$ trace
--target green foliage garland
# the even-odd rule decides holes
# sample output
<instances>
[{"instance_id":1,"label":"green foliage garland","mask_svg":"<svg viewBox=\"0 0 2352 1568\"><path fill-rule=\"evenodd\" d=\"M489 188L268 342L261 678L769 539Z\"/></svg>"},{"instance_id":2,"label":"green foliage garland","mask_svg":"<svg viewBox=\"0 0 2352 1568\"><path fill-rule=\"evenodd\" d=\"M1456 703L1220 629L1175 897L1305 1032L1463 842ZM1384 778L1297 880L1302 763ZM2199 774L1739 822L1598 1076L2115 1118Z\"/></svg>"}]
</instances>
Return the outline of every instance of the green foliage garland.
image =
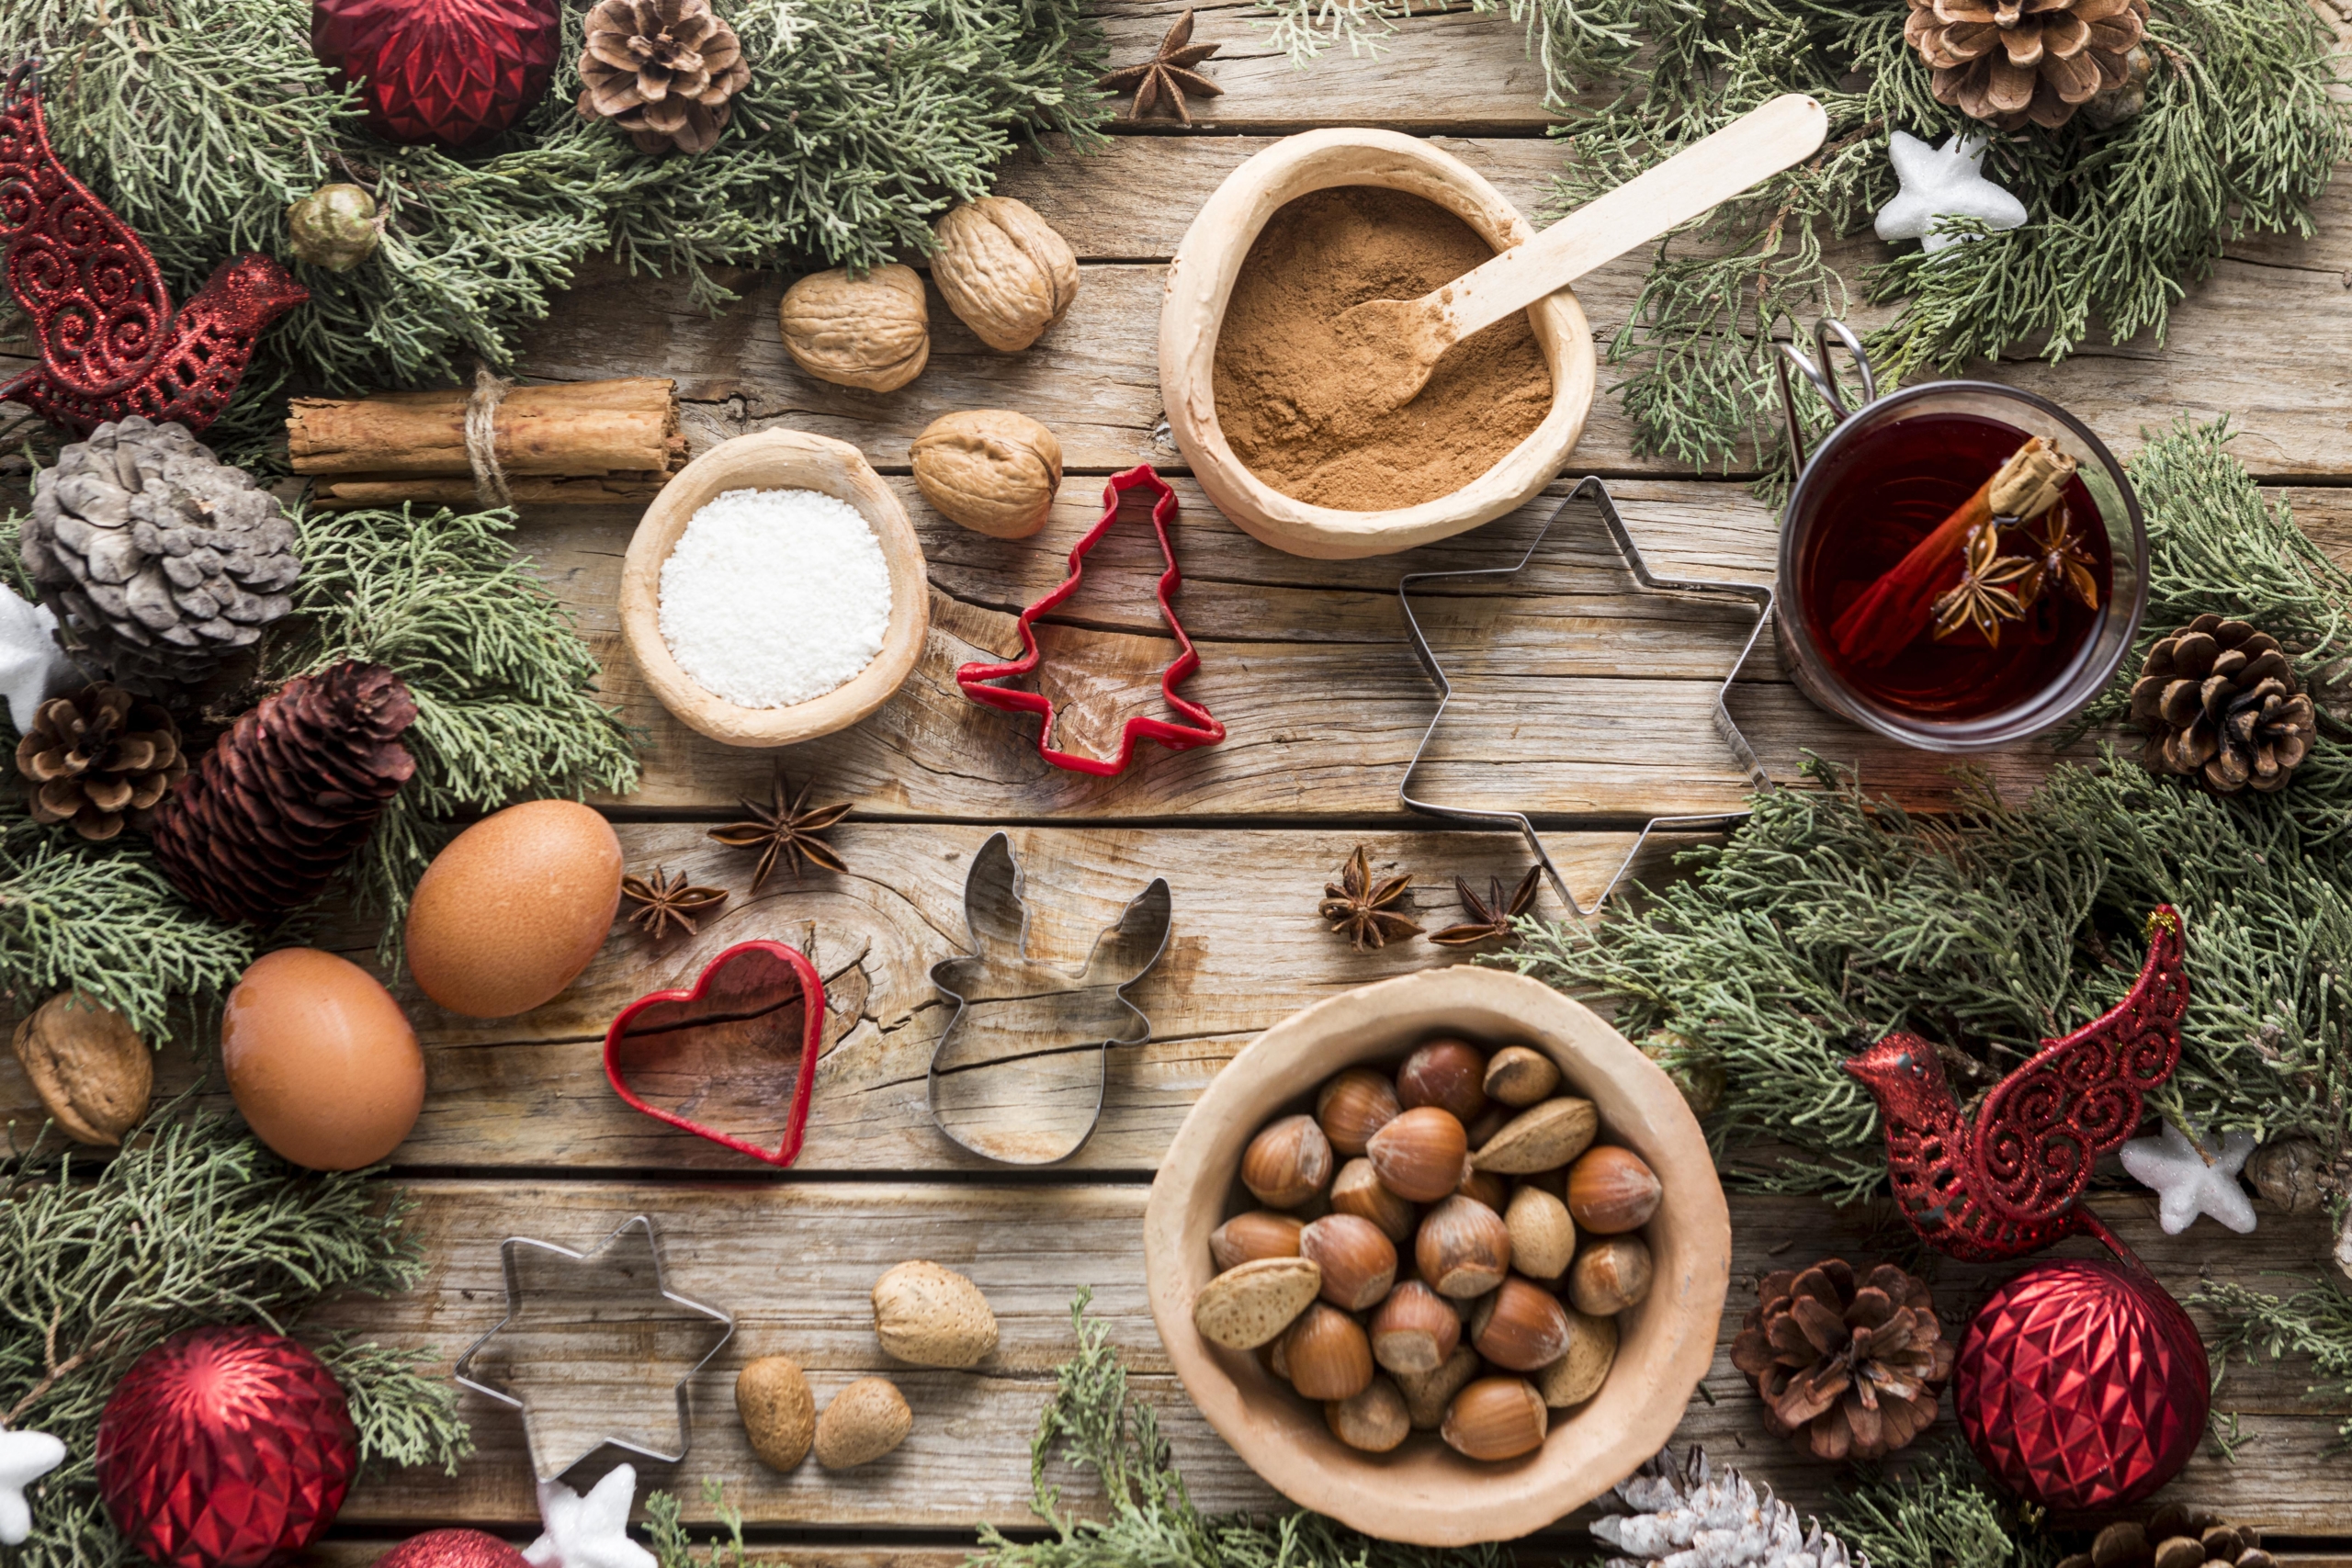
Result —
<instances>
[{"instance_id":1,"label":"green foliage garland","mask_svg":"<svg viewBox=\"0 0 2352 1568\"><path fill-rule=\"evenodd\" d=\"M2134 975L2145 912L2168 900L2188 917L2191 989L2181 1068L2155 1099L2169 1119L2269 1136L2303 1133L2339 1154L2352 1139L2352 750L2325 727L2312 755L2278 796L2219 798L2109 753L2098 766L2060 765L2030 800L2005 803L1980 783L1965 787L1951 818L1914 818L1816 762L1817 789L1772 792L1727 842L1690 852L1692 876L1589 929L1521 923L1522 945L1504 961L1558 985L1598 988L1635 1039L1662 1029L1679 1038L1673 1050L1722 1064L1729 1085L1710 1136L1758 1186L1860 1200L1883 1179L1875 1105L1839 1064L1856 1048L1899 1026L1947 1044L1963 1099L2119 998ZM2352 583L2303 539L2282 507L2271 511L2224 449L2225 432L2206 426L2160 435L2132 466L2151 524L2151 634L2212 609L2276 627L2302 674L2339 708Z\"/></svg>"},{"instance_id":2,"label":"green foliage garland","mask_svg":"<svg viewBox=\"0 0 2352 1568\"><path fill-rule=\"evenodd\" d=\"M175 1104L157 1110L121 1151L96 1168L38 1144L0 1164L0 1423L52 1433L69 1449L65 1464L31 1488L33 1536L8 1554L17 1568L110 1568L141 1561L108 1522L96 1491L92 1462L98 1418L111 1389L137 1358L176 1330L199 1325L256 1323L294 1333L311 1304L338 1291L383 1295L412 1288L424 1269L402 1230L409 1200L365 1174L294 1174L233 1123ZM331 1338L311 1342L349 1395L363 1463L441 1463L451 1474L472 1447L448 1384L418 1371L426 1354Z\"/></svg>"},{"instance_id":3,"label":"green foliage garland","mask_svg":"<svg viewBox=\"0 0 2352 1568\"><path fill-rule=\"evenodd\" d=\"M2337 1410L2352 1412L2352 1296L2337 1282L2317 1281L2282 1298L2227 1281L2207 1281L2189 1301L2207 1310L2221 1321L2221 1333L2212 1348L2217 1370L2233 1352L2252 1362L2258 1355L2276 1361L2291 1356L2308 1359L2317 1376L2306 1396L2329 1402ZM2352 1444L2352 1414L2346 1414L2338 1427L2339 1436Z\"/></svg>"}]
</instances>

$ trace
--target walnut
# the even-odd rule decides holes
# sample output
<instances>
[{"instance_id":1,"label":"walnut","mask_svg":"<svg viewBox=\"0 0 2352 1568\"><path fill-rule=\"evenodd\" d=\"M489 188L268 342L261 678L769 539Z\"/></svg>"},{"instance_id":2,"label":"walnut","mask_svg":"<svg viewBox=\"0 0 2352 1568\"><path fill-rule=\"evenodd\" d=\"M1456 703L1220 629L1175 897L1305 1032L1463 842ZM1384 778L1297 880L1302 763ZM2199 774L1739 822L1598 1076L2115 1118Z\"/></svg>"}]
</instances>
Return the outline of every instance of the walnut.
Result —
<instances>
[{"instance_id":1,"label":"walnut","mask_svg":"<svg viewBox=\"0 0 2352 1568\"><path fill-rule=\"evenodd\" d=\"M953 209L934 226L939 246L933 264L933 276L951 310L990 347L1008 353L1024 349L1068 311L1080 283L1076 258L1069 244L1032 209L1016 199L990 197Z\"/></svg>"},{"instance_id":2,"label":"walnut","mask_svg":"<svg viewBox=\"0 0 2352 1568\"><path fill-rule=\"evenodd\" d=\"M147 1109L153 1088L153 1053L122 1015L99 1004L81 992L53 996L17 1026L12 1043L28 1079L60 1129L76 1142L104 1147L119 1146L122 1134L137 1123Z\"/></svg>"},{"instance_id":3,"label":"walnut","mask_svg":"<svg viewBox=\"0 0 2352 1568\"><path fill-rule=\"evenodd\" d=\"M926 499L950 519L975 532L1007 539L1030 536L1044 526L1061 478L1063 455L1052 432L1027 416L1007 411L983 410L950 413L931 423L910 446L914 478Z\"/></svg>"},{"instance_id":4,"label":"walnut","mask_svg":"<svg viewBox=\"0 0 2352 1568\"><path fill-rule=\"evenodd\" d=\"M842 385L887 393L907 384L925 367L929 350L924 288L920 274L902 265L886 264L855 279L841 268L805 276L786 291L778 309L782 341L794 360L811 375Z\"/></svg>"}]
</instances>

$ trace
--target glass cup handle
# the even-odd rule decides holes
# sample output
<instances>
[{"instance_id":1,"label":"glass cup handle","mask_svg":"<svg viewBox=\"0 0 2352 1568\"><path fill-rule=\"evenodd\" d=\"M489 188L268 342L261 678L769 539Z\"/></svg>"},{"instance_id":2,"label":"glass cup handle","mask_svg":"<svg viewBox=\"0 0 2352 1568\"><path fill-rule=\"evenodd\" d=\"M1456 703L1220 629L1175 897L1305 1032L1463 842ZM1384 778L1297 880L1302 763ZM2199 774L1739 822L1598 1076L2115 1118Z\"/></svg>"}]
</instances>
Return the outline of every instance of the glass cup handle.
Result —
<instances>
[{"instance_id":1,"label":"glass cup handle","mask_svg":"<svg viewBox=\"0 0 2352 1568\"><path fill-rule=\"evenodd\" d=\"M1830 407L1840 423L1857 411L1849 408L1830 367L1833 342L1844 345L1862 381L1862 405L1877 400L1874 375L1861 343L1843 321L1824 318L1815 321L1814 333L1815 358L1809 358L1792 343L1778 343L1775 365L1793 461L1801 468L1806 459L1805 446L1796 412L1788 371L1792 363Z\"/></svg>"}]
</instances>

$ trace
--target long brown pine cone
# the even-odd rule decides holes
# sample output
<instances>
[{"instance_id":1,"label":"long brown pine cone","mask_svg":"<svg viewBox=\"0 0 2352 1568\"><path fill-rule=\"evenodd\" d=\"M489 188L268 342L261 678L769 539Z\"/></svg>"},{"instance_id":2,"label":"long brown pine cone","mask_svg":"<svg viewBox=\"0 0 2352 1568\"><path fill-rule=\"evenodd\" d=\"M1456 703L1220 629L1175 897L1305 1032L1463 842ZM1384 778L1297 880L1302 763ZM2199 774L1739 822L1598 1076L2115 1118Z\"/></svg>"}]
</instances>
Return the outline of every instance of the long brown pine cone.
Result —
<instances>
[{"instance_id":1,"label":"long brown pine cone","mask_svg":"<svg viewBox=\"0 0 2352 1568\"><path fill-rule=\"evenodd\" d=\"M2208 614L2152 646L2131 695L2131 717L2150 738L2142 759L2151 772L2197 777L2217 794L2281 790L2317 739L2316 712L2277 638L2247 623Z\"/></svg>"},{"instance_id":2,"label":"long brown pine cone","mask_svg":"<svg viewBox=\"0 0 2352 1568\"><path fill-rule=\"evenodd\" d=\"M2101 92L2123 88L2132 74L2128 56L2143 36L2149 11L2148 0L1911 0L1905 37L1930 68L1935 98L2005 130L2029 124L2057 129Z\"/></svg>"},{"instance_id":3,"label":"long brown pine cone","mask_svg":"<svg viewBox=\"0 0 2352 1568\"><path fill-rule=\"evenodd\" d=\"M415 762L399 739L417 716L415 703L401 678L385 666L345 662L293 681L237 720L155 816L153 837L159 867L183 896L222 920L264 923L321 894L341 866L366 842L382 808L413 773Z\"/></svg>"},{"instance_id":4,"label":"long brown pine cone","mask_svg":"<svg viewBox=\"0 0 2352 1568\"><path fill-rule=\"evenodd\" d=\"M576 105L582 118L612 118L642 152L656 155L673 150L694 154L712 148L731 116L731 97L751 80L736 32L712 12L708 0L599 0L585 22L585 48L578 64L584 85Z\"/></svg>"},{"instance_id":5,"label":"long brown pine cone","mask_svg":"<svg viewBox=\"0 0 2352 1568\"><path fill-rule=\"evenodd\" d=\"M125 826L145 827L153 808L185 776L188 769L176 724L160 705L138 697L119 686L101 682L42 704L17 750L15 765L27 784L30 815L45 826L69 822L82 838L97 842L114 839Z\"/></svg>"},{"instance_id":6,"label":"long brown pine cone","mask_svg":"<svg viewBox=\"0 0 2352 1568\"><path fill-rule=\"evenodd\" d=\"M1828 1259L1801 1271L1778 1271L1759 1282L1759 1304L1748 1314L1732 1349L1733 1363L1752 1380L1765 1404L1765 1426L1778 1436L1798 1438L1821 1460L1875 1459L1907 1445L1934 1421L1939 1393L1951 1377L1954 1357L1925 1283L1894 1265L1880 1264L1860 1278L1841 1259Z\"/></svg>"}]
</instances>

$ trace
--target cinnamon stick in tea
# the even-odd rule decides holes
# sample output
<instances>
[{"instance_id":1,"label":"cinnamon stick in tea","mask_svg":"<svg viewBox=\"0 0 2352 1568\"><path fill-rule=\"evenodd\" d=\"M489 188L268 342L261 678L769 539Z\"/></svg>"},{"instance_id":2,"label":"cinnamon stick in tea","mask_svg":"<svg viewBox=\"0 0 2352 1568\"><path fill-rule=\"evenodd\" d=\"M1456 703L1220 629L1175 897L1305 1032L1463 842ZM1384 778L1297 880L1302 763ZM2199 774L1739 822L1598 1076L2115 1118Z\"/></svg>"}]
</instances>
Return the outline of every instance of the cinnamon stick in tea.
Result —
<instances>
[{"instance_id":1,"label":"cinnamon stick in tea","mask_svg":"<svg viewBox=\"0 0 2352 1568\"><path fill-rule=\"evenodd\" d=\"M1841 615L1830 627L1831 639L1841 658L1859 667L1872 667L1891 660L1931 626L1933 603L1943 590L1950 565L1960 556L1973 532L1996 516L2027 521L2054 506L2076 469L2075 460L2037 436L2030 437L1990 478Z\"/></svg>"}]
</instances>

